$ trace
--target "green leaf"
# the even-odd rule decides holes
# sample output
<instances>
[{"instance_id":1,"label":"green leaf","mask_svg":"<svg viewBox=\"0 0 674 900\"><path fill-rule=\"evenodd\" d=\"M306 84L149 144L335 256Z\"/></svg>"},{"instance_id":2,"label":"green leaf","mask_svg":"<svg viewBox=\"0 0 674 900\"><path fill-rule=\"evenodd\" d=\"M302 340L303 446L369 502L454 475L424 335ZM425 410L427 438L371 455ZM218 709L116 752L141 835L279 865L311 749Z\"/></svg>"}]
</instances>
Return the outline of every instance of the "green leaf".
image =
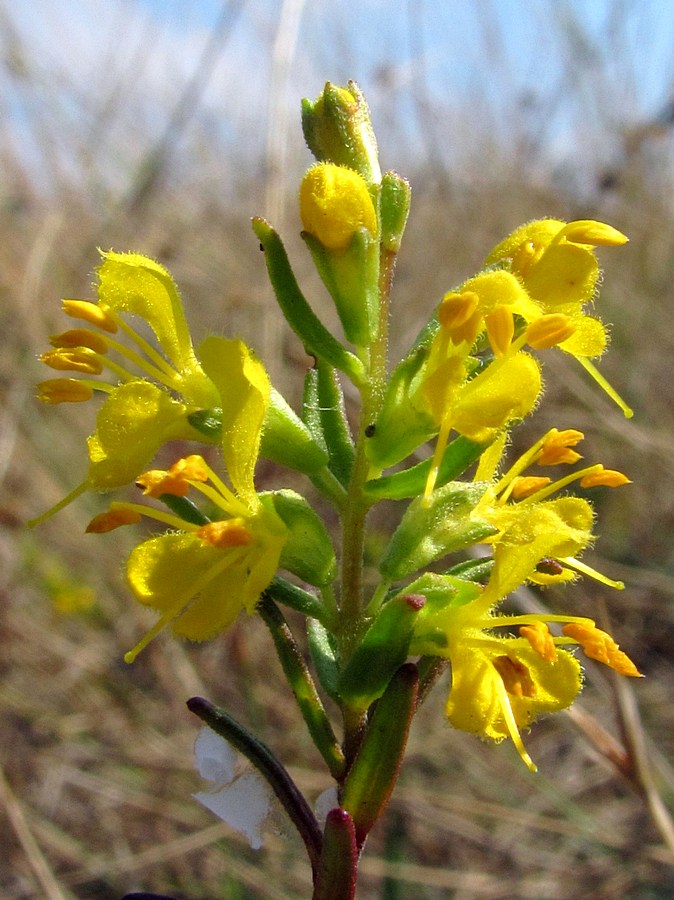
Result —
<instances>
[{"instance_id":1,"label":"green leaf","mask_svg":"<svg viewBox=\"0 0 674 900\"><path fill-rule=\"evenodd\" d=\"M335 700L339 699L337 687L340 675L340 670L337 651L337 643L332 633L328 631L324 625L316 619L307 618L307 627L308 644L314 666L320 683L328 695Z\"/></svg>"},{"instance_id":2,"label":"green leaf","mask_svg":"<svg viewBox=\"0 0 674 900\"><path fill-rule=\"evenodd\" d=\"M343 392L337 374L333 368L319 361L317 369L318 373L318 381L317 385L319 409L323 431L328 447L330 459L329 468L343 485L348 485L351 475L355 454L355 450L345 409Z\"/></svg>"},{"instance_id":3,"label":"green leaf","mask_svg":"<svg viewBox=\"0 0 674 900\"><path fill-rule=\"evenodd\" d=\"M368 833L383 812L395 785L405 749L410 726L416 707L418 687L418 675L415 665L407 663L397 670L386 690L374 709L359 750L344 784L342 796L342 807L350 813L355 824L358 846L362 845Z\"/></svg>"},{"instance_id":4,"label":"green leaf","mask_svg":"<svg viewBox=\"0 0 674 900\"><path fill-rule=\"evenodd\" d=\"M367 497L374 500L387 499L402 499L416 497L423 492L432 463L430 458L414 466L396 473L368 481L365 486L364 490ZM479 458L488 445L476 443L460 435L447 446L440 465L436 482L437 488L460 476L469 466Z\"/></svg>"},{"instance_id":5,"label":"green leaf","mask_svg":"<svg viewBox=\"0 0 674 900\"><path fill-rule=\"evenodd\" d=\"M338 684L338 691L344 702L359 710L366 710L373 701L382 696L395 672L407 659L409 646L417 616L426 601L422 596L406 592L396 596L384 605L358 645L343 671Z\"/></svg>"},{"instance_id":6,"label":"green leaf","mask_svg":"<svg viewBox=\"0 0 674 900\"><path fill-rule=\"evenodd\" d=\"M279 306L290 326L300 339L309 353L321 358L349 376L354 383L360 384L364 376L364 367L360 360L346 349L325 327L316 316L299 288L280 237L270 224L261 217L255 217L252 222L254 230L265 252L265 259L269 275Z\"/></svg>"}]
</instances>

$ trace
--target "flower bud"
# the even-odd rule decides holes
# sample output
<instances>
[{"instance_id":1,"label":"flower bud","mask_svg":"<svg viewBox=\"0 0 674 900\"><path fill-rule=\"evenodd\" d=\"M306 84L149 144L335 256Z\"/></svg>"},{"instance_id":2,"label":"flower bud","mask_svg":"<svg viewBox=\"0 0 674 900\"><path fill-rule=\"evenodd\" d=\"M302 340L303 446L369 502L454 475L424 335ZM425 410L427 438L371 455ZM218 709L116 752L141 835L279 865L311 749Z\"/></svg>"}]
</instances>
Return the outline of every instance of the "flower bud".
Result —
<instances>
[{"instance_id":1,"label":"flower bud","mask_svg":"<svg viewBox=\"0 0 674 900\"><path fill-rule=\"evenodd\" d=\"M322 93L314 103L306 99L302 103L302 121L304 136L309 148L319 162L329 162L349 167L357 172L369 183L378 183L381 179L376 140L371 124L369 110L362 94L354 82L349 82L348 87L338 87L327 82Z\"/></svg>"},{"instance_id":2,"label":"flower bud","mask_svg":"<svg viewBox=\"0 0 674 900\"><path fill-rule=\"evenodd\" d=\"M385 250L395 253L399 251L402 238L410 208L411 198L411 188L409 182L394 172L386 172L381 180L380 205L382 240L382 245Z\"/></svg>"},{"instance_id":3,"label":"flower bud","mask_svg":"<svg viewBox=\"0 0 674 900\"><path fill-rule=\"evenodd\" d=\"M347 339L360 347L368 345L376 336L379 324L379 249L377 213L366 182L352 169L328 163L319 163L307 171L302 183L300 193L300 208L304 229L303 235L322 280L336 305Z\"/></svg>"},{"instance_id":4,"label":"flower bud","mask_svg":"<svg viewBox=\"0 0 674 900\"><path fill-rule=\"evenodd\" d=\"M374 236L378 232L375 208L365 181L352 169L329 163L319 163L308 170L303 179L300 190L300 209L304 230L315 237L328 250L341 250L347 247L356 231L364 227Z\"/></svg>"}]
</instances>

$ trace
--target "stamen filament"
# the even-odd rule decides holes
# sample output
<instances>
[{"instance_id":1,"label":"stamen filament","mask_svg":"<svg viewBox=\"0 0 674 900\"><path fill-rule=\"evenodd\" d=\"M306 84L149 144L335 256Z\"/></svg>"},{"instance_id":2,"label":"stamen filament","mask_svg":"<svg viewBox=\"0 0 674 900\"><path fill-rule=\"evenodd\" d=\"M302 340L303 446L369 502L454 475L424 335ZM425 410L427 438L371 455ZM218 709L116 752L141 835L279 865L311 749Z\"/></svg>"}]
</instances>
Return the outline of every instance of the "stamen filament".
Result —
<instances>
[{"instance_id":1,"label":"stamen filament","mask_svg":"<svg viewBox=\"0 0 674 900\"><path fill-rule=\"evenodd\" d=\"M115 319L119 327L155 364L160 369L165 372L165 375L170 378L175 378L175 370L158 351L119 316L115 313Z\"/></svg>"},{"instance_id":2,"label":"stamen filament","mask_svg":"<svg viewBox=\"0 0 674 900\"><path fill-rule=\"evenodd\" d=\"M633 411L620 396L617 392L601 374L587 357L579 356L575 357L583 367L605 392L620 408L626 418L633 418Z\"/></svg>"},{"instance_id":3,"label":"stamen filament","mask_svg":"<svg viewBox=\"0 0 674 900\"><path fill-rule=\"evenodd\" d=\"M597 581L617 590L623 590L625 587L624 582L611 579L577 559L572 557L560 557L559 561L570 568L574 569L581 573L590 577Z\"/></svg>"},{"instance_id":4,"label":"stamen filament","mask_svg":"<svg viewBox=\"0 0 674 900\"><path fill-rule=\"evenodd\" d=\"M603 467L600 463L595 465L586 467L552 482L535 493L519 501L520 505L525 505L539 502L552 494L556 493L568 485L583 478L587 475L602 471Z\"/></svg>"},{"instance_id":5,"label":"stamen filament","mask_svg":"<svg viewBox=\"0 0 674 900\"><path fill-rule=\"evenodd\" d=\"M141 355L120 342L106 338L106 342L110 348L139 367L144 372L155 380L171 389L176 389L176 371L171 367L157 354L159 361L163 364L161 367L148 362Z\"/></svg>"},{"instance_id":6,"label":"stamen filament","mask_svg":"<svg viewBox=\"0 0 674 900\"><path fill-rule=\"evenodd\" d=\"M451 416L448 415L443 418L436 443L431 466L424 491L423 499L423 503L426 507L430 502L431 495L434 489L443 455L448 443L449 434L451 430Z\"/></svg>"},{"instance_id":7,"label":"stamen filament","mask_svg":"<svg viewBox=\"0 0 674 900\"><path fill-rule=\"evenodd\" d=\"M499 673L494 681L498 697L505 723L511 738L520 756L531 772L533 773L537 772L537 768L533 761L527 752L522 741L520 733L505 686Z\"/></svg>"},{"instance_id":8,"label":"stamen filament","mask_svg":"<svg viewBox=\"0 0 674 900\"><path fill-rule=\"evenodd\" d=\"M213 482L215 478L215 487L208 484L187 479L188 483L207 497L220 509L229 515L247 517L250 513L250 509L219 479L214 474L207 465L209 476Z\"/></svg>"}]
</instances>

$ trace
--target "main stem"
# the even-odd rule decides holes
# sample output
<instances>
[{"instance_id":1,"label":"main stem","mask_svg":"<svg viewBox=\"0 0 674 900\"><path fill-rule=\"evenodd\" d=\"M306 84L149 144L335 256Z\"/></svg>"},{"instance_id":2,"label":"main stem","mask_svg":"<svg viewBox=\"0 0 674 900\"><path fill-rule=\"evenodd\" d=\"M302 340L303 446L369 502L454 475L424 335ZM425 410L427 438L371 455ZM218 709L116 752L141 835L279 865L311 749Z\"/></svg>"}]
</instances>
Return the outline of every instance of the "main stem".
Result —
<instances>
[{"instance_id":1,"label":"main stem","mask_svg":"<svg viewBox=\"0 0 674 900\"><path fill-rule=\"evenodd\" d=\"M379 283L379 319L377 336L365 353L366 375L361 384L361 412L356 443L355 458L342 521L342 570L341 577L340 636L343 661L347 660L355 648L363 626L363 562L367 515L371 502L366 499L363 488L369 474L369 464L366 454L367 428L375 423L383 401L387 375L389 300L396 254L382 250ZM357 748L364 724L362 713L356 714L348 708L343 708L345 730L344 751L348 762Z\"/></svg>"}]
</instances>

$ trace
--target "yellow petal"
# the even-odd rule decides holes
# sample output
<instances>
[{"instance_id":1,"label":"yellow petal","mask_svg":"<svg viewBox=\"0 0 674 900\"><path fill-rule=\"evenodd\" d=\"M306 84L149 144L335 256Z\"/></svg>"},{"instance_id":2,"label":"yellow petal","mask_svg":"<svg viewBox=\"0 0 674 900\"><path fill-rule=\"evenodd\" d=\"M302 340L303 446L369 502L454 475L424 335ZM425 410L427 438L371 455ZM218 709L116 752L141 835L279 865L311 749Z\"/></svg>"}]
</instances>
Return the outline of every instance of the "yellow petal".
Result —
<instances>
[{"instance_id":1,"label":"yellow petal","mask_svg":"<svg viewBox=\"0 0 674 900\"><path fill-rule=\"evenodd\" d=\"M186 420L186 407L171 398L167 392L146 381L133 381L119 386L108 397L98 412L96 432L87 439L90 462L89 483L94 490L106 490L134 482L161 446L169 440L180 437L191 438L193 433Z\"/></svg>"},{"instance_id":2,"label":"yellow petal","mask_svg":"<svg viewBox=\"0 0 674 900\"><path fill-rule=\"evenodd\" d=\"M267 411L271 389L269 378L262 364L242 341L209 336L201 345L199 351L204 370L220 393L222 408L222 444L226 467L233 486L244 501L257 505L254 483L254 471L257 460L262 429Z\"/></svg>"},{"instance_id":3,"label":"yellow petal","mask_svg":"<svg viewBox=\"0 0 674 900\"><path fill-rule=\"evenodd\" d=\"M532 357L524 353L519 353L495 362L461 389L452 405L452 425L460 433L477 442L488 440L508 422L528 415L536 405L542 386L540 367Z\"/></svg>"},{"instance_id":4,"label":"yellow petal","mask_svg":"<svg viewBox=\"0 0 674 900\"><path fill-rule=\"evenodd\" d=\"M525 286L533 298L541 304L546 312L570 313L592 299L599 275L599 267L594 253L586 247L574 244L561 243L549 247L536 264L531 267L524 280Z\"/></svg>"},{"instance_id":5,"label":"yellow petal","mask_svg":"<svg viewBox=\"0 0 674 900\"><path fill-rule=\"evenodd\" d=\"M163 351L179 372L185 373L198 368L179 292L172 278L166 269L155 261L136 253L118 253L111 251L102 254L104 261L98 271L100 283L98 292L100 303L118 313L128 313L139 316L152 328Z\"/></svg>"}]
</instances>

